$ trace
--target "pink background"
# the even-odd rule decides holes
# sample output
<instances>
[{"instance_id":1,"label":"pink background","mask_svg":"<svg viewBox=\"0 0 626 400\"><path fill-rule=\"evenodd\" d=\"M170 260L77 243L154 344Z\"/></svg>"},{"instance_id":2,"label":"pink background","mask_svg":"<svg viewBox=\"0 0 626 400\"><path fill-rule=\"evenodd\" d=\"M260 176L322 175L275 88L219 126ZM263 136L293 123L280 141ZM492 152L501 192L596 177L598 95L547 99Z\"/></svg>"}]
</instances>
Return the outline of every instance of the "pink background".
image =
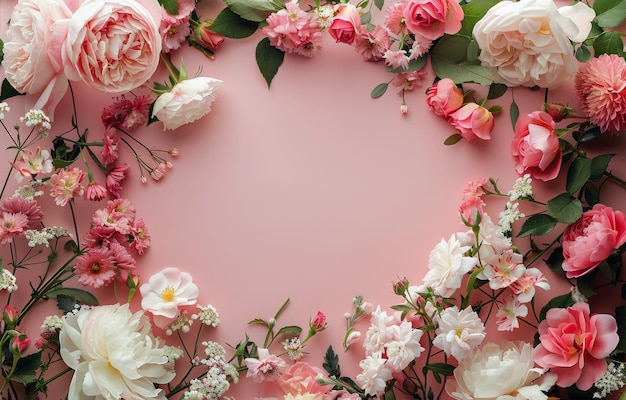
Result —
<instances>
[{"instance_id":1,"label":"pink background","mask_svg":"<svg viewBox=\"0 0 626 400\"><path fill-rule=\"evenodd\" d=\"M141 130L136 137L151 147L181 149L174 167L162 181L141 184L130 152L124 149L122 158L135 169L125 182L125 197L130 199L152 234L152 248L137 261L142 280L170 265L192 273L201 290L199 302L212 304L220 311L221 325L203 338L233 345L244 339L244 331L261 343L265 331L246 325L253 317L270 318L287 297L292 300L279 323L304 326L319 309L328 316L329 328L312 340L307 361L320 367L325 349L331 344L339 355L344 373L355 377L362 351L357 347L344 354L341 348L345 327L344 313L352 311L352 297L360 293L367 301L387 307L398 302L390 284L402 276L417 284L425 273L429 251L442 239L465 229L457 213L462 191L468 181L484 176L497 178L506 191L517 178L509 151L512 131L508 113L512 92L486 105L503 105L491 141L461 142L451 147L442 144L454 129L427 110L424 92L434 77L431 71L421 87L407 94L408 116L400 113L401 100L393 86L381 99L370 99L370 91L378 84L393 79L382 64L364 62L352 48L325 38L323 51L311 59L288 55L269 90L254 61L254 48L262 36L257 34L249 39L225 41L212 62L188 47L174 54L175 63L183 58L190 75L197 73L223 80L210 115L175 132L162 132L160 123ZM99 140L104 132L99 119L102 108L112 102L112 96L95 93L74 82L80 127L89 129L91 140ZM521 113L539 110L545 93L520 88L514 91ZM241 383L228 393L240 399L250 399L259 394L259 387L241 374ZM71 101L67 95L55 116L55 129L61 131L70 124ZM550 99L578 108L569 82L550 93ZM615 152L624 147L625 136L602 138L598 152ZM214 17L222 6L205 1L199 7L200 17ZM535 186L543 194L557 193L563 189L563 180ZM613 207L624 209L623 190L608 186ZM20 97L9 100L14 121L23 111ZM7 22L13 1L1 1L0 21ZM624 159L616 158L611 165L618 175L626 173ZM22 273L18 296L27 299L26 275ZM103 302L112 300L109 289L97 291ZM69 222L69 210L62 210L54 219ZM503 204L497 201L490 213L495 219ZM3 152L0 161L5 169L11 152ZM81 210L85 220L98 205ZM546 271L556 289L549 294L559 294L557 280ZM163 82L166 77L161 70L153 80ZM0 135L0 145L9 146L5 136ZM41 316L55 310L52 304ZM132 305L139 309L138 295ZM36 332L39 321L34 321L32 329Z\"/></svg>"}]
</instances>

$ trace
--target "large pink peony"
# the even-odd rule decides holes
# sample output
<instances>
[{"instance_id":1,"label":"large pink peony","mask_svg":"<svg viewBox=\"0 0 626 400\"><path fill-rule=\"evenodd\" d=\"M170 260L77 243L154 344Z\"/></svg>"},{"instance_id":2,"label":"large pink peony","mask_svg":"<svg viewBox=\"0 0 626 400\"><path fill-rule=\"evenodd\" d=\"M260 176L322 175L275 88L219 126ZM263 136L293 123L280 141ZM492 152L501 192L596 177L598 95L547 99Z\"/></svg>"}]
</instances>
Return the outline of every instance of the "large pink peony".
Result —
<instances>
[{"instance_id":1,"label":"large pink peony","mask_svg":"<svg viewBox=\"0 0 626 400\"><path fill-rule=\"evenodd\" d=\"M601 204L596 204L592 209L584 212L580 219L566 228L563 235L562 243L564 260L562 266L568 278L575 278L586 274L594 270L600 263L608 258L614 250L626 243L626 216L620 211L615 211L611 208Z\"/></svg>"},{"instance_id":2,"label":"large pink peony","mask_svg":"<svg viewBox=\"0 0 626 400\"><path fill-rule=\"evenodd\" d=\"M146 83L155 71L159 63L162 46L162 41L159 31L162 10L156 0L85 0L71 17L64 56L65 74L72 80L81 80L91 87L99 91L116 93L129 91Z\"/></svg>"},{"instance_id":3,"label":"large pink peony","mask_svg":"<svg viewBox=\"0 0 626 400\"><path fill-rule=\"evenodd\" d=\"M511 146L511 150L515 163L515 168L518 174L522 175L526 174L530 174L533 178L548 181L556 178L560 170L561 162L561 151L557 134L555 132L555 123L550 115L542 111L536 111L530 114L521 114L515 126L515 134Z\"/></svg>"},{"instance_id":4,"label":"large pink peony","mask_svg":"<svg viewBox=\"0 0 626 400\"><path fill-rule=\"evenodd\" d=\"M551 372L557 375L556 385L563 387L568 387L575 384L580 390L588 390L603 375L607 368L605 357L609 356L618 344L617 324L613 316L606 314L598 314L590 316L589 304L583 302L579 302L565 309L559 308L552 308L547 313L546 319L541 322L538 329L540 343L535 349L533 360L543 368L549 368Z\"/></svg>"},{"instance_id":5,"label":"large pink peony","mask_svg":"<svg viewBox=\"0 0 626 400\"><path fill-rule=\"evenodd\" d=\"M71 15L72 11L64 1L50 0L21 0L15 7L10 18L10 24L4 44L4 58L2 63L7 81L18 91L26 94L26 109L43 109L51 119L57 105L64 95L68 87L68 81L63 71L62 48L67 32L67 22Z\"/></svg>"},{"instance_id":6,"label":"large pink peony","mask_svg":"<svg viewBox=\"0 0 626 400\"><path fill-rule=\"evenodd\" d=\"M437 39L445 34L455 34L460 30L462 21L464 17L463 11L456 0L409 0L403 10L403 15L407 29L412 33L433 40Z\"/></svg>"},{"instance_id":7,"label":"large pink peony","mask_svg":"<svg viewBox=\"0 0 626 400\"><path fill-rule=\"evenodd\" d=\"M279 384L285 395L298 396L307 396L306 399L317 400L326 399L325 395L332 389L333 385L322 385L316 379L323 376L323 371L305 362L296 362L291 366L289 370L282 375L279 380Z\"/></svg>"},{"instance_id":8,"label":"large pink peony","mask_svg":"<svg viewBox=\"0 0 626 400\"><path fill-rule=\"evenodd\" d=\"M613 54L603 54L581 66L576 75L574 81L577 94L582 104L583 110L593 123L597 124L601 130L613 133L618 133L626 129L626 62L623 57Z\"/></svg>"}]
</instances>

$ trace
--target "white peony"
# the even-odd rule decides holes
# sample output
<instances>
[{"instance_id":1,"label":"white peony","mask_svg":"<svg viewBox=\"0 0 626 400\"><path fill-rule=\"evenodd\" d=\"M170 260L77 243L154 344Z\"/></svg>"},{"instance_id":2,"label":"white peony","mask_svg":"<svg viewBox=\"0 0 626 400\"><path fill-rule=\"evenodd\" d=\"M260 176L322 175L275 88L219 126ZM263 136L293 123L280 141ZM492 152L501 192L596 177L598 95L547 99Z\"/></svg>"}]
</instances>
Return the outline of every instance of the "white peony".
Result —
<instances>
[{"instance_id":1,"label":"white peony","mask_svg":"<svg viewBox=\"0 0 626 400\"><path fill-rule=\"evenodd\" d=\"M574 5L557 8L553 0L522 0L518 2L508 1L500 2L491 8L482 19L477 22L473 30L474 37L481 50L479 57L482 64L490 68L494 74L496 82L512 86L537 86L545 88L554 87L578 70L578 63L575 58L572 42L583 42L591 30L591 22L595 16L593 9L580 2Z\"/></svg>"},{"instance_id":2,"label":"white peony","mask_svg":"<svg viewBox=\"0 0 626 400\"><path fill-rule=\"evenodd\" d=\"M197 78L187 79L178 83L168 92L161 94L157 99L154 104L152 115L157 117L163 124L165 130L174 130L181 126L195 121L199 119L210 112L212 103L215 99L215 91L222 81L214 78L206 77L195 77Z\"/></svg>"},{"instance_id":3,"label":"white peony","mask_svg":"<svg viewBox=\"0 0 626 400\"><path fill-rule=\"evenodd\" d=\"M543 376L544 370L540 368L535 368L533 360L533 348L531 344L519 341L505 341L498 343L487 343L471 357L464 359L454 371L454 380L447 381L446 390L449 395L458 400L471 400L475 399L488 400L544 400L548 398L542 391L548 390L555 382L555 377L550 374Z\"/></svg>"},{"instance_id":4,"label":"white peony","mask_svg":"<svg viewBox=\"0 0 626 400\"><path fill-rule=\"evenodd\" d=\"M456 305L445 309L439 316L437 329L435 330L436 336L433 341L433 345L443 350L449 356L451 355L460 361L469 356L482 342L486 335L484 325L475 311L473 311L471 306L459 311Z\"/></svg>"},{"instance_id":5,"label":"white peony","mask_svg":"<svg viewBox=\"0 0 626 400\"><path fill-rule=\"evenodd\" d=\"M60 352L64 362L75 371L70 384L68 395L68 400L111 399L140 400L151 399L166 400L165 394L162 389L155 388L154 384L164 384L170 382L175 375L173 362L169 361L159 340L153 336L152 329L149 320L142 312L132 313L127 304L122 305L116 304L84 309L66 315L63 319L63 326L59 336Z\"/></svg>"},{"instance_id":6,"label":"white peony","mask_svg":"<svg viewBox=\"0 0 626 400\"><path fill-rule=\"evenodd\" d=\"M468 273L477 263L477 258L465 256L465 254L471 247L468 245L464 245L458 240L456 235L453 234L447 242L442 239L429 254L428 271L423 279L424 286L432 287L435 293L445 297L452 296L456 289L460 288L464 275Z\"/></svg>"}]
</instances>

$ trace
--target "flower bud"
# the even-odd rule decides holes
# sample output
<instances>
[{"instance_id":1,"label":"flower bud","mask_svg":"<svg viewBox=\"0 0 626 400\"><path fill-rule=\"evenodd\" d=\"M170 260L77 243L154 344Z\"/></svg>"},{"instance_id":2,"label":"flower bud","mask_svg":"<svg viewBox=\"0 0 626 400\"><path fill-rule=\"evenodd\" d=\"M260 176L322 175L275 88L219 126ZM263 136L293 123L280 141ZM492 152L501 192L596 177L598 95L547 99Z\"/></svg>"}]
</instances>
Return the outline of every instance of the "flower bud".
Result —
<instances>
[{"instance_id":1,"label":"flower bud","mask_svg":"<svg viewBox=\"0 0 626 400\"><path fill-rule=\"evenodd\" d=\"M18 310L9 306L10 305L6 305L4 309L3 316L3 321L5 322L6 328L4 329L14 329L17 325L18 320L19 318L19 314L20 314Z\"/></svg>"},{"instance_id":2,"label":"flower bud","mask_svg":"<svg viewBox=\"0 0 626 400\"><path fill-rule=\"evenodd\" d=\"M544 103L544 111L550 115L555 122L559 122L565 118L569 117L574 110L562 104L558 103Z\"/></svg>"},{"instance_id":3,"label":"flower bud","mask_svg":"<svg viewBox=\"0 0 626 400\"><path fill-rule=\"evenodd\" d=\"M402 102L400 110L401 110L401 114L406 115L408 112L408 105L404 102Z\"/></svg>"},{"instance_id":4,"label":"flower bud","mask_svg":"<svg viewBox=\"0 0 626 400\"><path fill-rule=\"evenodd\" d=\"M11 352L16 356L20 355L29 347L31 340L24 334L17 334L11 342Z\"/></svg>"},{"instance_id":5,"label":"flower bud","mask_svg":"<svg viewBox=\"0 0 626 400\"><path fill-rule=\"evenodd\" d=\"M320 331L326 328L326 316L320 311L318 311L314 318L310 321L310 328L315 331Z\"/></svg>"},{"instance_id":6,"label":"flower bud","mask_svg":"<svg viewBox=\"0 0 626 400\"><path fill-rule=\"evenodd\" d=\"M405 279L407 278L405 278L401 280L396 282L393 287L394 291L394 293L398 295L402 295L407 291L408 287L408 280Z\"/></svg>"},{"instance_id":7,"label":"flower bud","mask_svg":"<svg viewBox=\"0 0 626 400\"><path fill-rule=\"evenodd\" d=\"M206 19L199 25L193 30L197 39L197 43L208 49L213 50L217 49L221 45L225 39L223 35L217 33L209 28L214 22L212 19Z\"/></svg>"},{"instance_id":8,"label":"flower bud","mask_svg":"<svg viewBox=\"0 0 626 400\"><path fill-rule=\"evenodd\" d=\"M354 344L360 340L361 336L361 332L356 330L355 330L351 332L350 332L346 338L346 340L345 342L348 347Z\"/></svg>"}]
</instances>

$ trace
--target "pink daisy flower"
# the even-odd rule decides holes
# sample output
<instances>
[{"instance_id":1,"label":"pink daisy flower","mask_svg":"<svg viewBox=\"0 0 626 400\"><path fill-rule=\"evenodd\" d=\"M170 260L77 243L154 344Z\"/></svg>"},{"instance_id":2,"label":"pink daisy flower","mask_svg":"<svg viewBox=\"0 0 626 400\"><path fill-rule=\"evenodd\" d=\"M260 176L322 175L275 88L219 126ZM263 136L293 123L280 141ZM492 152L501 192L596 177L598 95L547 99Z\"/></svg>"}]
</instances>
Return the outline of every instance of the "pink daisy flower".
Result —
<instances>
[{"instance_id":1,"label":"pink daisy flower","mask_svg":"<svg viewBox=\"0 0 626 400\"><path fill-rule=\"evenodd\" d=\"M110 284L116 278L116 271L113 258L110 252L107 248L92 248L86 253L78 257L74 268L80 283L86 286L90 286L97 288Z\"/></svg>"},{"instance_id":2,"label":"pink daisy flower","mask_svg":"<svg viewBox=\"0 0 626 400\"><path fill-rule=\"evenodd\" d=\"M383 58L385 59L385 63L389 66L393 68L400 68L407 69L409 64L409 59L406 55L406 50L388 50L384 53Z\"/></svg>"},{"instance_id":3,"label":"pink daisy flower","mask_svg":"<svg viewBox=\"0 0 626 400\"><path fill-rule=\"evenodd\" d=\"M575 88L582 105L583 110L593 123L598 125L602 131L617 134L626 128L626 61L621 57L615 54L603 54L582 65L575 76Z\"/></svg>"},{"instance_id":4,"label":"pink daisy flower","mask_svg":"<svg viewBox=\"0 0 626 400\"><path fill-rule=\"evenodd\" d=\"M21 213L11 213L3 212L0 218L0 244L6 244L12 241L13 237L20 235L27 227L29 222L27 216Z\"/></svg>"},{"instance_id":5,"label":"pink daisy flower","mask_svg":"<svg viewBox=\"0 0 626 400\"><path fill-rule=\"evenodd\" d=\"M50 195L55 198L55 203L60 206L65 206L71 200L82 195L85 190L81 184L86 174L80 169L75 167L71 169L65 168L60 170L51 177L48 183L51 186Z\"/></svg>"},{"instance_id":6,"label":"pink daisy flower","mask_svg":"<svg viewBox=\"0 0 626 400\"><path fill-rule=\"evenodd\" d=\"M90 229L85 236L85 247L91 248L106 247L109 243L114 241L119 242L123 242L126 240L126 236L117 231L111 226L95 226Z\"/></svg>"},{"instance_id":7,"label":"pink daisy flower","mask_svg":"<svg viewBox=\"0 0 626 400\"><path fill-rule=\"evenodd\" d=\"M130 273L134 270L136 265L136 261L128 251L125 247L116 241L109 242L109 251L116 269L117 278L121 282L126 282Z\"/></svg>"},{"instance_id":8,"label":"pink daisy flower","mask_svg":"<svg viewBox=\"0 0 626 400\"><path fill-rule=\"evenodd\" d=\"M11 196L3 199L0 203L0 213L12 213L16 214L19 213L25 215L28 219L28 228L35 229L39 226L43 219L44 214L40 206L36 200L31 200L25 199L19 196Z\"/></svg>"},{"instance_id":9,"label":"pink daisy flower","mask_svg":"<svg viewBox=\"0 0 626 400\"><path fill-rule=\"evenodd\" d=\"M406 26L403 14L404 9L407 3L407 0L403 0L397 2L390 6L385 9L387 15L384 21L385 26L392 34L399 35L406 30Z\"/></svg>"},{"instance_id":10,"label":"pink daisy flower","mask_svg":"<svg viewBox=\"0 0 626 400\"><path fill-rule=\"evenodd\" d=\"M382 26L377 25L371 33L366 29L361 29L361 31L355 38L353 45L356 51L367 61L378 61L382 59L384 55L389 49L391 45L391 40L387 31Z\"/></svg>"}]
</instances>

